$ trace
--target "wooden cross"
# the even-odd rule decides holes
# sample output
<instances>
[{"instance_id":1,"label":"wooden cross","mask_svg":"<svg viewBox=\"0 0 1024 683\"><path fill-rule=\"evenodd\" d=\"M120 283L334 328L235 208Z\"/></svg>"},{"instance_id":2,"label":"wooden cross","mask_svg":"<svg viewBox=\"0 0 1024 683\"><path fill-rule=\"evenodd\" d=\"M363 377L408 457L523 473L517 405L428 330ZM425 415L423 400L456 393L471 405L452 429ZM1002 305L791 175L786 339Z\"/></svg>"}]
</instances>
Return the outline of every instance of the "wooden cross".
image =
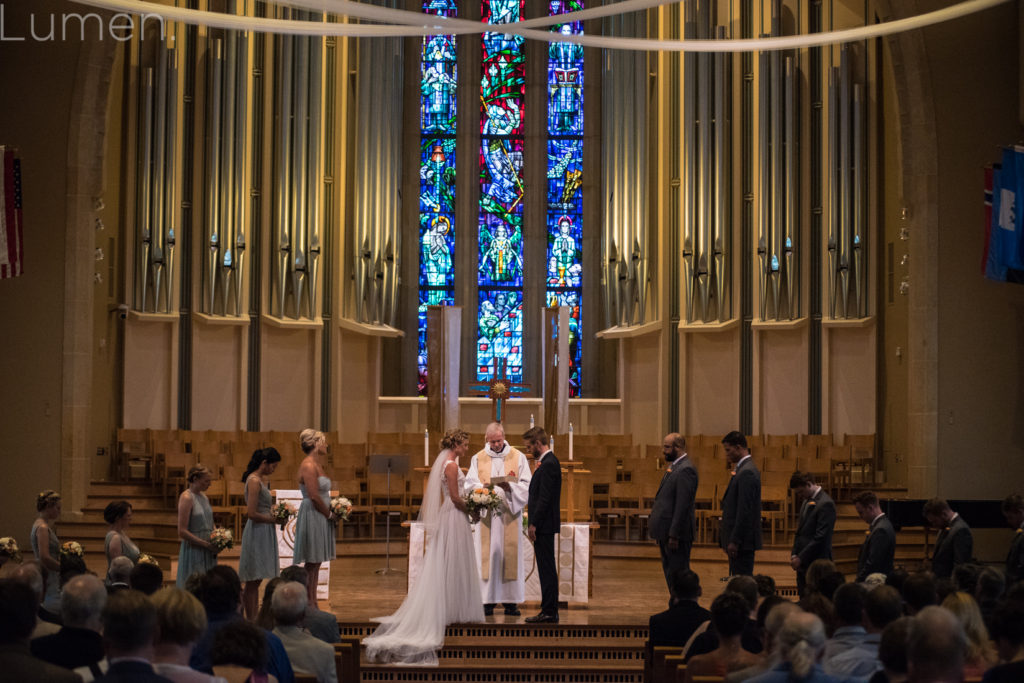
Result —
<instances>
[{"instance_id":1,"label":"wooden cross","mask_svg":"<svg viewBox=\"0 0 1024 683\"><path fill-rule=\"evenodd\" d=\"M516 394L528 393L531 389L528 383L511 382L506 375L507 360L503 358L495 358L492 378L486 382L470 385L470 389L477 392L478 396L488 396L492 401L492 422L502 423L504 402Z\"/></svg>"}]
</instances>

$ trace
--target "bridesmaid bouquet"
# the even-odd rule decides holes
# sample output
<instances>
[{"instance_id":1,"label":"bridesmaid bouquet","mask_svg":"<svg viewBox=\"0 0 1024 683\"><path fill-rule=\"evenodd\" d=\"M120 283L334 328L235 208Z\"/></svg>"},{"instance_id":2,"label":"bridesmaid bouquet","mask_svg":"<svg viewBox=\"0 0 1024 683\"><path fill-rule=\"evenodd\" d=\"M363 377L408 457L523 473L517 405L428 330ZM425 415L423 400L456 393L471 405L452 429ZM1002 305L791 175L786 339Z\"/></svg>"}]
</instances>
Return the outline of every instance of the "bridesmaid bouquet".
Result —
<instances>
[{"instance_id":1,"label":"bridesmaid bouquet","mask_svg":"<svg viewBox=\"0 0 1024 683\"><path fill-rule=\"evenodd\" d=\"M63 557L67 556L82 557L84 556L84 549L77 541L65 541L60 548L60 555Z\"/></svg>"},{"instance_id":2,"label":"bridesmaid bouquet","mask_svg":"<svg viewBox=\"0 0 1024 683\"><path fill-rule=\"evenodd\" d=\"M12 537L2 537L0 540L0 558L11 559L15 561L21 561L21 554L15 539Z\"/></svg>"},{"instance_id":3,"label":"bridesmaid bouquet","mask_svg":"<svg viewBox=\"0 0 1024 683\"><path fill-rule=\"evenodd\" d=\"M225 528L217 527L212 531L209 539L214 548L217 553L233 547L234 543L233 535L231 531Z\"/></svg>"},{"instance_id":4,"label":"bridesmaid bouquet","mask_svg":"<svg viewBox=\"0 0 1024 683\"><path fill-rule=\"evenodd\" d=\"M331 517L331 521L336 523L339 520L344 521L348 521L353 505L350 500L342 495L331 499L330 503Z\"/></svg>"},{"instance_id":5,"label":"bridesmaid bouquet","mask_svg":"<svg viewBox=\"0 0 1024 683\"><path fill-rule=\"evenodd\" d=\"M271 508L271 513L277 524L283 528L291 518L296 515L296 511L293 506L284 501L280 501Z\"/></svg>"},{"instance_id":6,"label":"bridesmaid bouquet","mask_svg":"<svg viewBox=\"0 0 1024 683\"><path fill-rule=\"evenodd\" d=\"M463 497L463 499L470 514L477 517L484 516L498 509L502 505L502 500L494 490L492 485L487 487L479 487L474 489Z\"/></svg>"},{"instance_id":7,"label":"bridesmaid bouquet","mask_svg":"<svg viewBox=\"0 0 1024 683\"><path fill-rule=\"evenodd\" d=\"M155 558L148 554L144 553L140 553L137 564L151 564L159 567L159 562Z\"/></svg>"}]
</instances>

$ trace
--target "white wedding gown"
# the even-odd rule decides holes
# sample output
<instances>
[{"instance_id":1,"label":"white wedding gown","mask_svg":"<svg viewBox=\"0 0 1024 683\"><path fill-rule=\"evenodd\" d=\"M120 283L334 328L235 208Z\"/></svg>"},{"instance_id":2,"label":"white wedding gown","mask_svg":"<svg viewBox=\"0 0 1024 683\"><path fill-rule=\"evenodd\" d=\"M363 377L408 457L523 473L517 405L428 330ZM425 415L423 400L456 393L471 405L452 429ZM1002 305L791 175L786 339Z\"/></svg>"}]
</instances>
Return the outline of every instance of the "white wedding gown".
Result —
<instances>
[{"instance_id":1,"label":"white wedding gown","mask_svg":"<svg viewBox=\"0 0 1024 683\"><path fill-rule=\"evenodd\" d=\"M479 585L479 576L470 525L466 514L455 507L449 496L443 472L443 463L436 462L424 498L424 514L420 516L426 527L426 553L419 578L397 611L388 617L373 620L381 622L372 635L363 639L368 660L406 665L434 666L438 664L437 652L443 645L446 625L453 623L477 623L485 621ZM428 495L431 490L444 496L438 511L436 500L427 502ZM458 490L463 491L464 474L458 469ZM437 458L447 460L447 452L442 452Z\"/></svg>"}]
</instances>

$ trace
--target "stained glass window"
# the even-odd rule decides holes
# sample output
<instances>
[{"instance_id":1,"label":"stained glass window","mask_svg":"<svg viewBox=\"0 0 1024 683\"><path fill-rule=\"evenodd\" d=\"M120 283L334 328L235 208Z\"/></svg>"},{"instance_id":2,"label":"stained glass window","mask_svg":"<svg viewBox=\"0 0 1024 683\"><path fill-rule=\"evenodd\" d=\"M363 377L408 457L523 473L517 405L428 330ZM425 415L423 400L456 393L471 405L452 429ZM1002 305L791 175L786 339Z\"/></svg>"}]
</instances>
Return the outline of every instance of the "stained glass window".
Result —
<instances>
[{"instance_id":1,"label":"stained glass window","mask_svg":"<svg viewBox=\"0 0 1024 683\"><path fill-rule=\"evenodd\" d=\"M421 395L426 394L426 309L428 305L454 305L454 282L455 222L454 211L456 123L456 93L457 73L455 35L438 35L423 37L421 61L420 176L419 231L420 245L418 327L418 390ZM457 15L456 0L423 0L423 12L452 18Z\"/></svg>"},{"instance_id":2,"label":"stained glass window","mask_svg":"<svg viewBox=\"0 0 1024 683\"><path fill-rule=\"evenodd\" d=\"M547 197L547 276L546 297L547 305L564 305L570 308L569 369L570 397L579 396L581 388L582 322L582 163L584 123L583 106L583 47L566 42L551 42L548 51L548 77L547 128L548 138ZM584 9L582 0L550 0L550 16ZM580 21L554 25L553 30L565 35L583 33Z\"/></svg>"},{"instance_id":3,"label":"stained glass window","mask_svg":"<svg viewBox=\"0 0 1024 683\"><path fill-rule=\"evenodd\" d=\"M522 341L523 278L523 126L525 79L523 38L511 34L485 33L482 38L482 61L479 171L480 175L478 287L478 335L476 376L478 380L489 378L494 369L494 358L507 359L507 377L517 383L523 380ZM525 0L483 0L481 21L499 24L519 21Z\"/></svg>"}]
</instances>

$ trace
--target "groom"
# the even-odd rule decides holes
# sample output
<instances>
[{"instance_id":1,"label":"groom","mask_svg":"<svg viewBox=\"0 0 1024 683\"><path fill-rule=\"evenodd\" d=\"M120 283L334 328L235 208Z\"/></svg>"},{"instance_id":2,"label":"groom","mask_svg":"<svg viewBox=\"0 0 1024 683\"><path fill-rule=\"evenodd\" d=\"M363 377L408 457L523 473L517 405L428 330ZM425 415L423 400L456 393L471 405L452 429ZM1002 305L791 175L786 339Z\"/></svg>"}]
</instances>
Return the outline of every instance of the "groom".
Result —
<instances>
[{"instance_id":1,"label":"groom","mask_svg":"<svg viewBox=\"0 0 1024 683\"><path fill-rule=\"evenodd\" d=\"M498 484L495 490L505 503L500 514L492 514L481 520L474 535L478 556L485 616L491 616L497 603L502 603L505 615L516 616L520 614L518 606L524 599L526 573L523 569L520 541L522 535L522 512L526 503L531 475L526 456L506 442L504 430L500 423L491 423L485 431L486 447L473 456L465 482L465 491L493 483L492 478L503 477L509 480Z\"/></svg>"},{"instance_id":2,"label":"groom","mask_svg":"<svg viewBox=\"0 0 1024 683\"><path fill-rule=\"evenodd\" d=\"M549 438L543 428L533 427L523 435L526 446L538 463L529 486L528 508L529 520L528 536L533 543L542 594L540 613L524 620L529 623L555 623L559 622L558 609L558 582L554 538L560 529L560 508L561 470L559 462L549 447Z\"/></svg>"}]
</instances>

